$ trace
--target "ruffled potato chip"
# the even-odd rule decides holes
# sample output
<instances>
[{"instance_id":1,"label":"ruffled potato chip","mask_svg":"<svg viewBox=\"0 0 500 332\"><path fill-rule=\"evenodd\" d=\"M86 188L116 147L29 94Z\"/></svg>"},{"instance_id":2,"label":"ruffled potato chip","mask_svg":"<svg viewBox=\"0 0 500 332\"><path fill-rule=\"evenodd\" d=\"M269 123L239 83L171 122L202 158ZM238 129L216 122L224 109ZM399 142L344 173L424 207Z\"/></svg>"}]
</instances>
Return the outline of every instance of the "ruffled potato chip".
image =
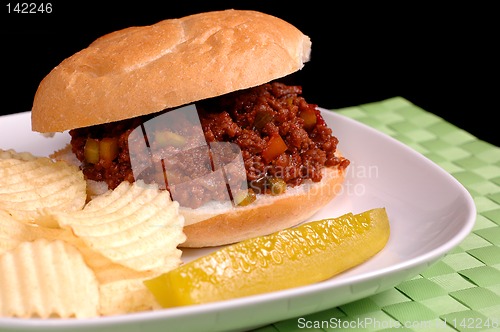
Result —
<instances>
[{"instance_id":1,"label":"ruffled potato chip","mask_svg":"<svg viewBox=\"0 0 500 332\"><path fill-rule=\"evenodd\" d=\"M57 228L58 229L49 228L30 223L24 223L15 219L8 213L6 211L0 210L0 254L13 249L23 242L27 242L34 241L38 239L57 240L62 240L71 244L76 247L80 247L84 245L82 241L75 236L70 230Z\"/></svg>"},{"instance_id":2,"label":"ruffled potato chip","mask_svg":"<svg viewBox=\"0 0 500 332\"><path fill-rule=\"evenodd\" d=\"M0 255L0 316L27 318L35 317L44 318L56 317L65 318L73 318L93 317L98 315L99 301L99 284L93 271L86 265L80 252L74 247L63 241L58 240L52 241L44 239L39 239L32 242L23 242L15 248Z\"/></svg>"},{"instance_id":3,"label":"ruffled potato chip","mask_svg":"<svg viewBox=\"0 0 500 332\"><path fill-rule=\"evenodd\" d=\"M137 276L126 279L120 279L100 285L100 299L99 314L105 316L136 312L161 309L161 307L149 289L145 286L144 281L148 279L147 277L141 277Z\"/></svg>"},{"instance_id":4,"label":"ruffled potato chip","mask_svg":"<svg viewBox=\"0 0 500 332\"><path fill-rule=\"evenodd\" d=\"M70 229L49 228L33 224L28 224L17 221L4 211L0 211L0 255L14 249L23 243L44 239L51 241L57 240L66 242L79 250L85 262L93 271L99 284L100 300L98 310L99 315L113 315L155 309L160 307L152 294L145 286L143 281L160 275L150 271L136 271L119 264L112 262L107 258L87 246L80 238L76 237ZM31 285L28 289L35 286Z\"/></svg>"},{"instance_id":5,"label":"ruffled potato chip","mask_svg":"<svg viewBox=\"0 0 500 332\"><path fill-rule=\"evenodd\" d=\"M96 196L86 205L88 185L78 169L63 162L55 162L48 158L36 157L28 153L19 153L12 150L0 150L0 274L0 316L19 317L86 317L122 314L159 308L157 301L144 284L144 280L153 278L180 265L181 251L176 247L186 239L183 232L184 220L179 214L177 202L172 202L168 192L159 190L156 185L147 185L140 181L134 184L124 183L114 190ZM85 290L89 297L83 296L78 287Z\"/></svg>"},{"instance_id":6,"label":"ruffled potato chip","mask_svg":"<svg viewBox=\"0 0 500 332\"><path fill-rule=\"evenodd\" d=\"M70 213L64 212L53 212L43 217L44 223L71 229L75 235L83 240L88 247L104 256L113 262L137 271L152 271L157 272L168 271L181 264L181 251L176 247L186 239L183 231L184 219L179 213L179 204L171 200L168 192L159 190L156 185L148 185L141 181L131 184L125 181L115 189L95 198L85 206L83 210Z\"/></svg>"},{"instance_id":7,"label":"ruffled potato chip","mask_svg":"<svg viewBox=\"0 0 500 332\"><path fill-rule=\"evenodd\" d=\"M13 218L25 222L31 222L40 216L40 209L49 208L54 211L74 211L82 209L86 201L86 183L82 172L76 167L61 161L55 162L49 158L41 157L36 157L28 153L20 153L10 150L0 150L0 209L8 212Z\"/></svg>"}]
</instances>

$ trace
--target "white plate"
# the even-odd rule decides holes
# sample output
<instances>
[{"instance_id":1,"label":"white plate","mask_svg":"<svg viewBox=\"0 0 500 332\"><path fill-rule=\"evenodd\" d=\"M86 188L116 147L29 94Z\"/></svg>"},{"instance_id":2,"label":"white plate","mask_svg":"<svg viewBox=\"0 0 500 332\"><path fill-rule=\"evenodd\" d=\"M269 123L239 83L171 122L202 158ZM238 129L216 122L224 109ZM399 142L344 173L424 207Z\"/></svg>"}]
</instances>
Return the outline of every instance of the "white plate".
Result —
<instances>
[{"instance_id":1,"label":"white plate","mask_svg":"<svg viewBox=\"0 0 500 332\"><path fill-rule=\"evenodd\" d=\"M421 272L462 241L472 229L476 215L473 200L463 186L445 171L418 153L388 136L353 120L323 109L323 116L340 141L339 148L351 162L342 194L310 219L318 219L338 216L347 212L360 212L377 207L386 207L391 225L391 235L387 246L377 255L365 263L329 280L308 286L216 303L110 317L78 320L0 319L0 329L50 330L93 331L215 331L248 329L338 306L388 289ZM0 148L31 152L37 155L46 155L67 144L69 135L57 134L53 139L47 139L36 133L31 132L29 112L0 117ZM185 258L189 259L209 251L205 249L187 251Z\"/></svg>"}]
</instances>

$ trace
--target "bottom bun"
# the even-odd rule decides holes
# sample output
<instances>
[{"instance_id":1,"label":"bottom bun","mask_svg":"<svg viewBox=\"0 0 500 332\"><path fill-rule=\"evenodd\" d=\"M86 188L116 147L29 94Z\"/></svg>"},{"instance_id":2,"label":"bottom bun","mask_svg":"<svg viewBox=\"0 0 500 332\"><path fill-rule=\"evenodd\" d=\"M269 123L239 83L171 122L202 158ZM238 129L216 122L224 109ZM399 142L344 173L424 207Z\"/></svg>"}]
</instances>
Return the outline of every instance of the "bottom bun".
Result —
<instances>
[{"instance_id":1,"label":"bottom bun","mask_svg":"<svg viewBox=\"0 0 500 332\"><path fill-rule=\"evenodd\" d=\"M345 175L345 169L340 170L336 168L325 168L322 173L323 177L321 181L316 183L310 182L292 188L288 188L286 193L278 196L264 195L259 195L256 201L249 205L242 207L228 207L224 208L204 207L195 209L181 208L180 212L185 218L185 225L184 229L187 239L180 247L190 247L194 248L225 245L268 234L297 225L310 217L332 200L341 190Z\"/></svg>"}]
</instances>

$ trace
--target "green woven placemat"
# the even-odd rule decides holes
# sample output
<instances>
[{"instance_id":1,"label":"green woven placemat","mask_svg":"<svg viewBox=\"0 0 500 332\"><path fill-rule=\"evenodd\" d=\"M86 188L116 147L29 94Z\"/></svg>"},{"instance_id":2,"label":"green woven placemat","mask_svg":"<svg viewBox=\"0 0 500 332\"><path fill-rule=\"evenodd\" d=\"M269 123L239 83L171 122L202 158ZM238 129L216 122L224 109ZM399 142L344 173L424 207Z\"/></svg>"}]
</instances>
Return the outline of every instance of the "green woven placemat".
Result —
<instances>
[{"instance_id":1,"label":"green woven placemat","mask_svg":"<svg viewBox=\"0 0 500 332\"><path fill-rule=\"evenodd\" d=\"M422 273L385 292L341 306L306 316L275 323L256 330L260 332L285 331L390 331L396 327L402 331L500 331L500 148L478 139L467 132L424 110L402 98L396 97L387 100L336 110L339 113L366 124L397 139L421 153L449 172L467 188L473 197L477 208L477 218L473 230L460 245Z\"/></svg>"}]
</instances>

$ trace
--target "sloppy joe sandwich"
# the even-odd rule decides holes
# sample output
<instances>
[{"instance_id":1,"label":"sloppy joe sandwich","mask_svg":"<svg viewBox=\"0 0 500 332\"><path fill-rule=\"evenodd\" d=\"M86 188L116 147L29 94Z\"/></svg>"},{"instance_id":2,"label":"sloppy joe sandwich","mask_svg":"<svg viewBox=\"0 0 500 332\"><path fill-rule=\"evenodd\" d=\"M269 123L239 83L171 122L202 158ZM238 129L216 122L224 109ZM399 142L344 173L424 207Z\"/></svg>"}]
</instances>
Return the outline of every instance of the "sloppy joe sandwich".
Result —
<instances>
[{"instance_id":1,"label":"sloppy joe sandwich","mask_svg":"<svg viewBox=\"0 0 500 332\"><path fill-rule=\"evenodd\" d=\"M156 182L162 189L169 191L172 199L179 202L185 221L186 247L218 246L270 233L296 225L313 215L339 193L349 161L337 150L338 140L323 119L316 104L308 103L302 95L302 86L284 84L281 79L301 69L310 58L311 40L292 25L276 17L259 12L243 10L225 10L197 14L178 19L168 19L149 26L127 28L100 37L86 48L64 60L43 79L36 93L32 110L32 130L44 133L69 131L71 142L67 150L55 153L54 157L78 164L91 187L115 188L124 181Z\"/></svg>"}]
</instances>

